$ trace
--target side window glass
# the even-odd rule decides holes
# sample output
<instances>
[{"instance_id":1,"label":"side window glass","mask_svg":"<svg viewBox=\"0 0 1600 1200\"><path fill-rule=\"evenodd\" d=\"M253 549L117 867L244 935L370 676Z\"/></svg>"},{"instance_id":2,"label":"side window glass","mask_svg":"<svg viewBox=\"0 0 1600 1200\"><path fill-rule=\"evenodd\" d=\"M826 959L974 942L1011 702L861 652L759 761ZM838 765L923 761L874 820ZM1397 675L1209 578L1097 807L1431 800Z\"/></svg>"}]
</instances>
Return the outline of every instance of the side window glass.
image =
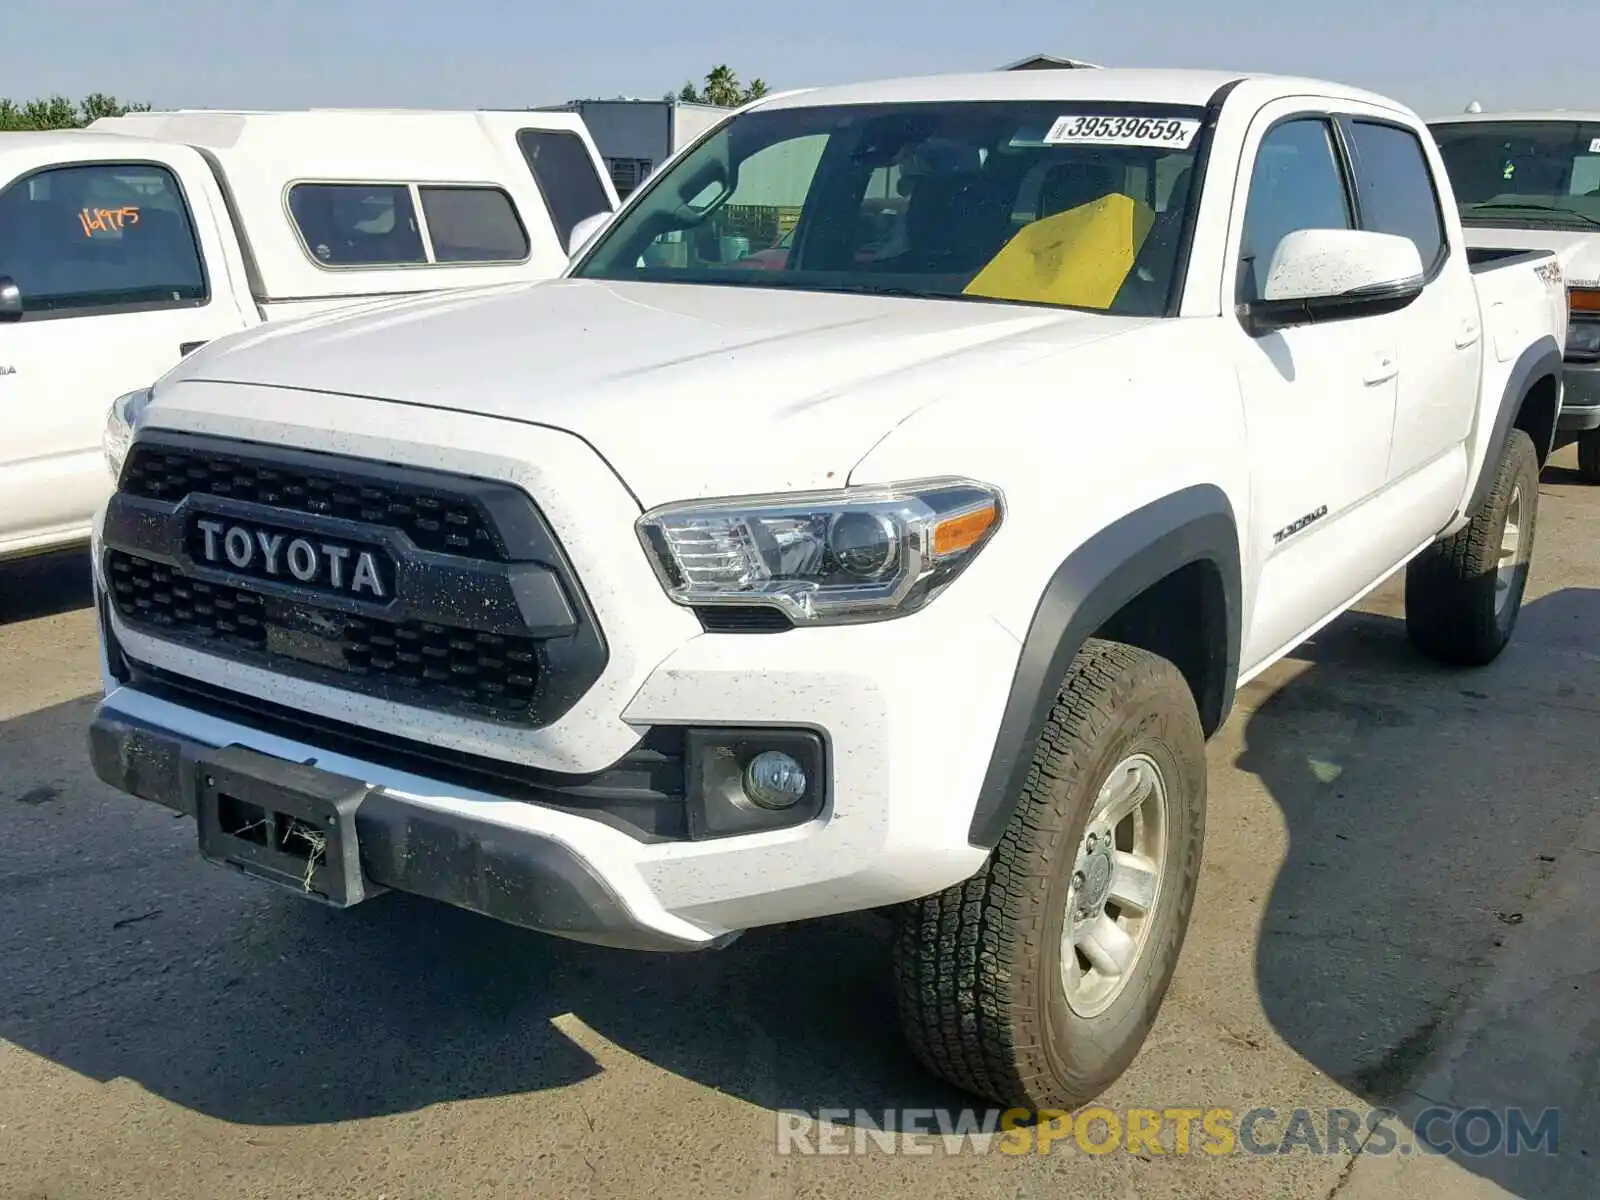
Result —
<instances>
[{"instance_id":1,"label":"side window glass","mask_svg":"<svg viewBox=\"0 0 1600 1200\"><path fill-rule=\"evenodd\" d=\"M436 263L457 263L520 262L528 256L529 246L527 236L509 196L498 188L421 185L419 189L422 208Z\"/></svg>"},{"instance_id":2,"label":"side window glass","mask_svg":"<svg viewBox=\"0 0 1600 1200\"><path fill-rule=\"evenodd\" d=\"M1408 237L1416 246L1426 269L1436 267L1448 249L1439 207L1437 191L1419 140L1412 133L1399 127L1356 120L1351 123L1351 143L1363 227L1372 231Z\"/></svg>"},{"instance_id":3,"label":"side window glass","mask_svg":"<svg viewBox=\"0 0 1600 1200\"><path fill-rule=\"evenodd\" d=\"M1242 286L1251 299L1260 298L1278 244L1287 234L1308 229L1352 229L1349 204L1328 121L1311 117L1286 122L1272 129L1261 142L1253 170L1244 223L1241 256Z\"/></svg>"},{"instance_id":4,"label":"side window glass","mask_svg":"<svg viewBox=\"0 0 1600 1200\"><path fill-rule=\"evenodd\" d=\"M568 244L572 230L580 221L610 208L601 180L582 140L576 134L560 131L524 129L517 134L518 144L545 202L564 252Z\"/></svg>"},{"instance_id":5,"label":"side window glass","mask_svg":"<svg viewBox=\"0 0 1600 1200\"><path fill-rule=\"evenodd\" d=\"M413 265L427 262L409 187L403 184L307 183L294 185L289 192L289 209L309 253L319 264L330 267L355 266Z\"/></svg>"},{"instance_id":6,"label":"side window glass","mask_svg":"<svg viewBox=\"0 0 1600 1200\"><path fill-rule=\"evenodd\" d=\"M193 223L177 181L168 169L151 163L89 163L46 169L17 180L0 192L0 275L10 276L21 292L25 316L93 309L195 305L207 300L206 280Z\"/></svg>"}]
</instances>

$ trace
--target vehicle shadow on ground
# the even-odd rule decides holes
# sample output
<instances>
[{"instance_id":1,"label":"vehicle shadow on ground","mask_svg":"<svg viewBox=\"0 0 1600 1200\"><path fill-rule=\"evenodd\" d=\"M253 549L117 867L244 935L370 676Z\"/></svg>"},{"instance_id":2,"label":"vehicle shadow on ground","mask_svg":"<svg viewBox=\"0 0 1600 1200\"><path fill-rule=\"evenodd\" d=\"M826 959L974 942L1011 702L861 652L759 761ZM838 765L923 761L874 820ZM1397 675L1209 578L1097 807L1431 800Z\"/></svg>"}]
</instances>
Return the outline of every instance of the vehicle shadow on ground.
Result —
<instances>
[{"instance_id":1,"label":"vehicle shadow on ground","mask_svg":"<svg viewBox=\"0 0 1600 1200\"><path fill-rule=\"evenodd\" d=\"M1541 472L1541 483L1548 485L1558 485L1562 484L1578 486L1587 486L1583 477L1576 468L1571 468L1563 466L1547 465Z\"/></svg>"},{"instance_id":2,"label":"vehicle shadow on ground","mask_svg":"<svg viewBox=\"0 0 1600 1200\"><path fill-rule=\"evenodd\" d=\"M89 554L85 547L30 558L0 563L0 625L25 621L89 607L93 602Z\"/></svg>"},{"instance_id":3,"label":"vehicle shadow on ground","mask_svg":"<svg viewBox=\"0 0 1600 1200\"><path fill-rule=\"evenodd\" d=\"M415 1111L440 1102L534 1092L571 1085L604 1069L608 1043L653 1065L772 1109L972 1107L976 1101L938 1083L913 1060L898 1036L885 930L862 917L757 931L719 953L651 955L586 946L519 930L421 899L390 893L343 913L325 909L199 860L192 821L113 792L75 765L95 699L88 697L0 724L0 1036L96 1081L127 1078L166 1100L226 1121L258 1125L323 1123Z\"/></svg>"},{"instance_id":4,"label":"vehicle shadow on ground","mask_svg":"<svg viewBox=\"0 0 1600 1200\"><path fill-rule=\"evenodd\" d=\"M127 1078L160 1097L220 1120L254 1125L315 1124L414 1111L436 1103L556 1089L596 1075L618 1051L769 1109L972 1108L976 1102L924 1073L898 1033L883 932L858 919L756 931L725 951L689 956L628 954L545 938L412 898L388 895L344 914L321 909L199 861L192 822L111 792L74 765L93 703L88 697L0 725L0 1037L96 1080ZM1389 618L1348 617L1300 652L1313 665L1245 715L1247 747L1239 765L1263 778L1290 827L1290 848L1267 907L1256 959L1262 1003L1281 1036L1315 1065L1377 1105L1407 1089L1544 867L1539 855L1561 853L1561 824L1590 792L1579 723L1562 732L1542 706L1578 701L1585 664L1550 652L1600 642L1600 593L1572 590L1530 603L1513 650L1486 672L1446 672L1420 661Z\"/></svg>"},{"instance_id":5,"label":"vehicle shadow on ground","mask_svg":"<svg viewBox=\"0 0 1600 1200\"><path fill-rule=\"evenodd\" d=\"M1503 1109L1516 1101L1487 1095L1420 1098L1417 1094L1455 1022L1523 920L1523 909L1564 853L1592 803L1595 738L1600 728L1600 590L1569 588L1528 603L1508 651L1490 668L1463 672L1431 665L1411 649L1399 618L1361 614L1346 618L1294 654L1311 667L1266 697L1248 718L1239 768L1259 776L1283 813L1290 844L1257 935L1257 986L1266 1014L1282 1037L1308 1061L1375 1106L1393 1105L1410 1121L1433 1100ZM1564 1159L1533 1153L1456 1157L1459 1165L1525 1197L1589 1196L1580 1129L1562 1127ZM1574 1062L1571 1079L1550 1081L1527 1118L1580 1095L1582 1065ZM1483 1080L1505 1074L1491 1061L1467 1072ZM1600 1021L1599 995L1589 1004L1589 1021ZM1449 1138L1448 1119L1433 1132Z\"/></svg>"}]
</instances>

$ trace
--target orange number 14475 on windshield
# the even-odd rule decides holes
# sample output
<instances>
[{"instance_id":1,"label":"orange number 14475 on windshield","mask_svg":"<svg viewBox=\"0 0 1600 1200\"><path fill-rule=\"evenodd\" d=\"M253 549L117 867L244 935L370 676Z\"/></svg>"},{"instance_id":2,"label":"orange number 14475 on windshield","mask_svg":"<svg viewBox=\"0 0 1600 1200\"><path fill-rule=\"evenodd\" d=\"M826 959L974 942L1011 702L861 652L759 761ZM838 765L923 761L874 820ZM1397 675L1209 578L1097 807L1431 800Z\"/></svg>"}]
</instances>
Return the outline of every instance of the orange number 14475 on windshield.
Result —
<instances>
[{"instance_id":1,"label":"orange number 14475 on windshield","mask_svg":"<svg viewBox=\"0 0 1600 1200\"><path fill-rule=\"evenodd\" d=\"M139 208L135 206L125 206L119 209L87 208L80 210L79 217L86 237L91 237L96 233L102 233L114 230L120 231L127 225L136 225L139 220Z\"/></svg>"}]
</instances>

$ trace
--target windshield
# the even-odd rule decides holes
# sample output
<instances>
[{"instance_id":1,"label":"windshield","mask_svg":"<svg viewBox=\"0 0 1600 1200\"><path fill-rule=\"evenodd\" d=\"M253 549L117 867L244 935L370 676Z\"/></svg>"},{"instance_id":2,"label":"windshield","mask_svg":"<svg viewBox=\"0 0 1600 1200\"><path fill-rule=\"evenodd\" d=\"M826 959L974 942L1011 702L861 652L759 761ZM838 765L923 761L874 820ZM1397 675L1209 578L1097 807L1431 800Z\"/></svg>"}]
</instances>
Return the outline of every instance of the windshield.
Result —
<instances>
[{"instance_id":1,"label":"windshield","mask_svg":"<svg viewBox=\"0 0 1600 1200\"><path fill-rule=\"evenodd\" d=\"M1051 305L1144 316L1166 315L1173 309L1202 111L1197 108L1001 102L966 102L818 107L754 111L734 118L647 184L642 195L571 272L579 278L852 292Z\"/></svg>"},{"instance_id":2,"label":"windshield","mask_svg":"<svg viewBox=\"0 0 1600 1200\"><path fill-rule=\"evenodd\" d=\"M1432 126L1456 196L1464 224L1535 228L1600 229L1600 123L1577 121L1542 121L1538 122L1465 122Z\"/></svg>"}]
</instances>

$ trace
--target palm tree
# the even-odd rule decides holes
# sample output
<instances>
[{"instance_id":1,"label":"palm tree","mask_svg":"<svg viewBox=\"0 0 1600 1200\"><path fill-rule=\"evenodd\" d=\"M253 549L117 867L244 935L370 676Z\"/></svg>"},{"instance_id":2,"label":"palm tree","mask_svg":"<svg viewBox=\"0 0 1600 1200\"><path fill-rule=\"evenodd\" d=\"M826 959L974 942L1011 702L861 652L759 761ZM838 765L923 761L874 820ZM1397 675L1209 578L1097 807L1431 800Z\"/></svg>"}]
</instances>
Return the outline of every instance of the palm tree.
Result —
<instances>
[{"instance_id":1,"label":"palm tree","mask_svg":"<svg viewBox=\"0 0 1600 1200\"><path fill-rule=\"evenodd\" d=\"M742 94L737 77L726 64L715 66L707 75L703 98L706 103L723 107L737 107L742 101Z\"/></svg>"},{"instance_id":2,"label":"palm tree","mask_svg":"<svg viewBox=\"0 0 1600 1200\"><path fill-rule=\"evenodd\" d=\"M676 94L675 99L682 103L697 103L727 107L736 107L767 95L770 89L760 77L753 79L749 85L741 88L737 75L725 64L716 67L706 76L704 89L697 89L693 82L686 82ZM675 96L669 92L666 98L670 100Z\"/></svg>"}]
</instances>

